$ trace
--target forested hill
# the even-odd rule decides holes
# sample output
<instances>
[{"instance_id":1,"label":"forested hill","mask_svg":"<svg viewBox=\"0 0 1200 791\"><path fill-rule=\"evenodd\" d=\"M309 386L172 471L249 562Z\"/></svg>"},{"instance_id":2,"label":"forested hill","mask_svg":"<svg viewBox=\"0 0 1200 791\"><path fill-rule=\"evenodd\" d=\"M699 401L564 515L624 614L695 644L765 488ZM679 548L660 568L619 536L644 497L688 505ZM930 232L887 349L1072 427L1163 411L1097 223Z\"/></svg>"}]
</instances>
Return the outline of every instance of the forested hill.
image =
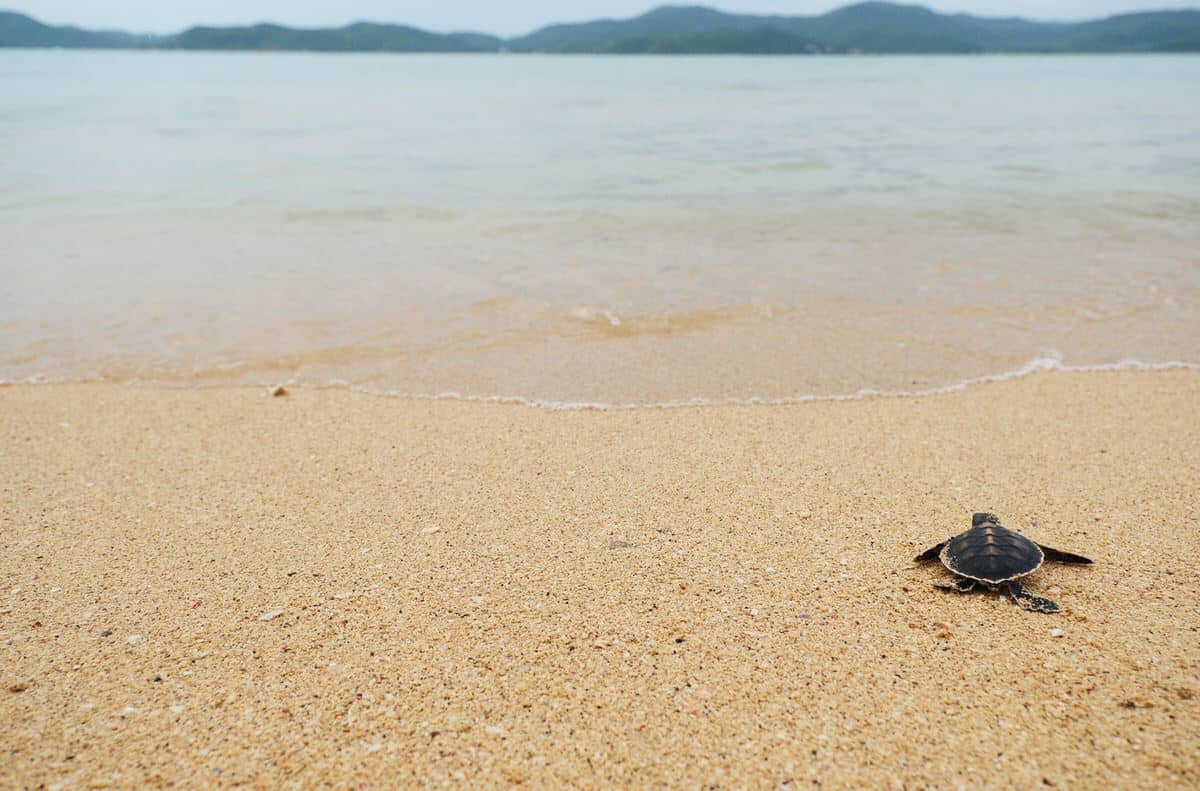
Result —
<instances>
[{"instance_id":1,"label":"forested hill","mask_svg":"<svg viewBox=\"0 0 1200 791\"><path fill-rule=\"evenodd\" d=\"M46 25L22 14L0 10L0 47L106 48L134 48L151 42L155 38L114 31L92 31L66 26L57 27Z\"/></svg>"},{"instance_id":2,"label":"forested hill","mask_svg":"<svg viewBox=\"0 0 1200 791\"><path fill-rule=\"evenodd\" d=\"M270 24L231 28L194 27L174 36L165 37L158 45L164 48L208 50L258 50L356 52L497 52L503 47L503 40L497 37L468 33L438 34L406 26L361 22L335 29L296 29Z\"/></svg>"},{"instance_id":3,"label":"forested hill","mask_svg":"<svg viewBox=\"0 0 1200 791\"><path fill-rule=\"evenodd\" d=\"M576 52L781 52L950 53L997 52L1151 52L1200 51L1200 10L1127 14L1081 23L1047 23L1014 18L987 18L961 14L940 14L919 6L869 2L845 7L819 16L770 16L731 14L700 6L663 6L636 18L551 26L506 42L513 51Z\"/></svg>"},{"instance_id":4,"label":"forested hill","mask_svg":"<svg viewBox=\"0 0 1200 791\"><path fill-rule=\"evenodd\" d=\"M1132 13L1079 23L1057 23L937 13L919 6L867 1L817 16L783 16L732 14L701 6L664 6L632 19L553 25L511 40L478 33L435 33L407 26L362 22L334 29L299 29L271 24L236 27L194 27L177 34L156 36L45 25L20 13L0 11L0 47L126 48L370 52L475 52L769 54L837 53L939 53L1200 52L1200 10Z\"/></svg>"}]
</instances>

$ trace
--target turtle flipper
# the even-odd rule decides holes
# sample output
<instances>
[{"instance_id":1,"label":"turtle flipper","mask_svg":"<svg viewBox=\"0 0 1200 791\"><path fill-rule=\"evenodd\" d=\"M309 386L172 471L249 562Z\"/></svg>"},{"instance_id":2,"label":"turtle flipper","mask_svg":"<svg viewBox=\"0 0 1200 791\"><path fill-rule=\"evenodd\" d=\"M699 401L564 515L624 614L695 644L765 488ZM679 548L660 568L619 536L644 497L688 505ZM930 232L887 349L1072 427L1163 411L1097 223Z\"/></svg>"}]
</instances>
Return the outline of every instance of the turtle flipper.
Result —
<instances>
[{"instance_id":1,"label":"turtle flipper","mask_svg":"<svg viewBox=\"0 0 1200 791\"><path fill-rule=\"evenodd\" d=\"M1046 560L1048 560L1065 563L1086 564L1091 564L1093 561L1089 558L1062 551L1038 544L1039 548L1043 551Z\"/></svg>"},{"instance_id":2,"label":"turtle flipper","mask_svg":"<svg viewBox=\"0 0 1200 791\"><path fill-rule=\"evenodd\" d=\"M1007 583L1007 590L1017 604L1024 609L1030 611L1049 613L1055 613L1059 612L1059 606L1051 600L1035 596L1026 591L1020 583L1014 580Z\"/></svg>"},{"instance_id":3,"label":"turtle flipper","mask_svg":"<svg viewBox=\"0 0 1200 791\"><path fill-rule=\"evenodd\" d=\"M955 590L961 593L965 593L973 590L977 583L974 579L963 577L940 579L934 582L935 587L946 590Z\"/></svg>"},{"instance_id":4,"label":"turtle flipper","mask_svg":"<svg viewBox=\"0 0 1200 791\"><path fill-rule=\"evenodd\" d=\"M942 549L946 545L947 541L944 541L927 550L914 558L914 562L922 562L937 559Z\"/></svg>"}]
</instances>

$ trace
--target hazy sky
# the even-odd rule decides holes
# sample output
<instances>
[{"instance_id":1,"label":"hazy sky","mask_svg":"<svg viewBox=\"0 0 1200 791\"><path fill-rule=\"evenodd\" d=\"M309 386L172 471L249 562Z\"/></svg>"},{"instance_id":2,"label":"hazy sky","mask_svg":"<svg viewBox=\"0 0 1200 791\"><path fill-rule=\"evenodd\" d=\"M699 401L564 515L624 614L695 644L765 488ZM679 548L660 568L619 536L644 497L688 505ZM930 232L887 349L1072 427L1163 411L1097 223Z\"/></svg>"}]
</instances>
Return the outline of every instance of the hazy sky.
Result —
<instances>
[{"instance_id":1,"label":"hazy sky","mask_svg":"<svg viewBox=\"0 0 1200 791\"><path fill-rule=\"evenodd\" d=\"M659 4L651 0L423 0L104 0L0 0L0 6L18 10L53 24L69 23L87 27L110 27L142 32L173 32L193 24L238 24L265 20L300 26L326 26L361 20L404 23L435 30L475 30L505 35L524 33L551 22L634 16ZM1039 19L1071 19L1094 18L1132 10L1198 7L1200 0L908 0L943 11L961 11L992 16L1022 16ZM677 4L697 2L726 10L750 13L813 14L849 4L850 0L672 0Z\"/></svg>"}]
</instances>

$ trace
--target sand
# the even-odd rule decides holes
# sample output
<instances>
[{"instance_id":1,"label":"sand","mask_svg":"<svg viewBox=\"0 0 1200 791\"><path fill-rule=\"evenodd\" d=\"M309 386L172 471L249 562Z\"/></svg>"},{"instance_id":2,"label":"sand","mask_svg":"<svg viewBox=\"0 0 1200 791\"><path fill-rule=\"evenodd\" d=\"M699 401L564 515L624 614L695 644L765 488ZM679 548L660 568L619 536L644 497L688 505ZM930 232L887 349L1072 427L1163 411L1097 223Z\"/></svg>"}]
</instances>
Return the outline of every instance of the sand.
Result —
<instances>
[{"instance_id":1,"label":"sand","mask_svg":"<svg viewBox=\"0 0 1200 791\"><path fill-rule=\"evenodd\" d=\"M299 391L276 399L257 389L149 389L97 384L0 387L0 787L252 786L264 787L456 785L909 788L1197 788L1200 780L1200 371L1041 374L938 396L765 406L558 412L494 403L391 399L342 391ZM1094 567L1049 565L1028 579L1029 588L1062 604L1060 615L1028 614L997 595L935 591L939 568L912 563L915 553L968 526L971 512L986 509L1038 541L1095 558Z\"/></svg>"}]
</instances>

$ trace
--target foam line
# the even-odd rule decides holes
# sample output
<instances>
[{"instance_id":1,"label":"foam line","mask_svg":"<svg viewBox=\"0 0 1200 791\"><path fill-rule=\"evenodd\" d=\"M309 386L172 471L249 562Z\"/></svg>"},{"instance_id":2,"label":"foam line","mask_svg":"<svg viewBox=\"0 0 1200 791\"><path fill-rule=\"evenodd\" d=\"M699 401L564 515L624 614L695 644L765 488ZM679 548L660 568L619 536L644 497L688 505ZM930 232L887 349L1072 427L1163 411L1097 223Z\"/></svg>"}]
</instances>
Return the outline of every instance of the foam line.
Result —
<instances>
[{"instance_id":1,"label":"foam line","mask_svg":"<svg viewBox=\"0 0 1200 791\"><path fill-rule=\"evenodd\" d=\"M1200 364L1178 361L1151 363L1130 359L1108 364L1076 365L1065 365L1057 357L1039 357L1031 360L1016 370L966 379L956 383L918 391L865 389L846 394L818 395L804 395L776 398L725 398L715 399L700 397L666 402L622 403L556 401L514 396L476 396L447 392L434 395L372 390L364 387L351 387L353 391L390 397L438 400L455 400L475 402L513 404L552 410L602 410L663 409L723 405L781 405L827 401L847 401L871 398L915 398L960 392L976 385L1000 382L1021 378L1042 372L1094 372L1136 370L1141 371L1200 370Z\"/></svg>"},{"instance_id":2,"label":"foam line","mask_svg":"<svg viewBox=\"0 0 1200 791\"><path fill-rule=\"evenodd\" d=\"M550 410L606 410L661 409L726 405L781 405L829 401L849 401L870 398L915 398L960 392L972 386L1006 381L1044 372L1075 372L1200 370L1200 363L1177 361L1150 363L1134 359L1126 359L1115 363L1082 365L1066 365L1057 357L1046 356L1032 359L1016 370L966 379L952 384L921 390L887 390L865 388L852 393L823 395L810 394L775 398L754 397L744 398L715 398L697 397L664 402L616 403L581 401L559 401L518 396L476 396L451 391L435 394L428 394L374 389L337 379L322 385L305 385L290 379L284 383L289 387L304 389L341 389L377 396L423 400L453 400L470 402L512 404ZM113 382L102 377L71 379L35 375L21 379L0 378L0 386L82 383L102 381L128 385L153 387L157 384L154 380L134 379L124 382ZM262 387L280 384L277 380L256 385ZM218 383L199 387L222 387Z\"/></svg>"}]
</instances>

